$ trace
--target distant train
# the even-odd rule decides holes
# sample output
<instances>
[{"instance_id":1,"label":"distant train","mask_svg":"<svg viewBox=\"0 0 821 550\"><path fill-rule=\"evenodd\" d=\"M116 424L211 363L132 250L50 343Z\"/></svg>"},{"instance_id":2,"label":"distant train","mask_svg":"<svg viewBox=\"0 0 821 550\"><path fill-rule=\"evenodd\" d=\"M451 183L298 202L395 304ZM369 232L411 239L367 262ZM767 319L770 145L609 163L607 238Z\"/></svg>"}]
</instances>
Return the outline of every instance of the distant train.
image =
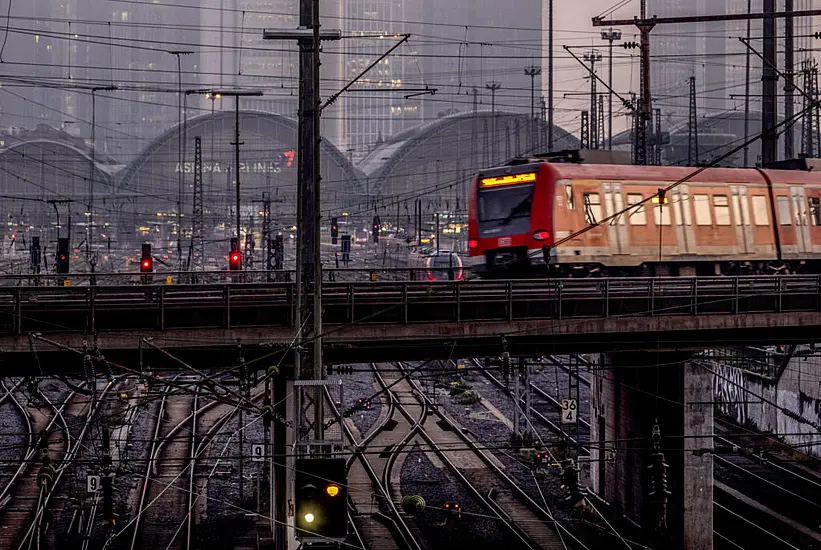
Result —
<instances>
[{"instance_id":1,"label":"distant train","mask_svg":"<svg viewBox=\"0 0 821 550\"><path fill-rule=\"evenodd\" d=\"M485 170L476 176L470 191L469 232L470 257L484 257L480 270L486 274L512 276L546 275L564 277L613 276L742 275L792 273L821 273L821 173L805 171L711 168L674 188L663 199L636 205L666 187L692 174L695 168L556 163L533 158L524 162ZM628 208L624 213L557 246L553 244Z\"/></svg>"},{"instance_id":2,"label":"distant train","mask_svg":"<svg viewBox=\"0 0 821 550\"><path fill-rule=\"evenodd\" d=\"M456 252L448 251L438 251L429 247L417 247L410 251L408 263L413 275L418 278L423 278L429 281L446 280L455 280L459 281L464 279L463 267L461 259Z\"/></svg>"}]
</instances>

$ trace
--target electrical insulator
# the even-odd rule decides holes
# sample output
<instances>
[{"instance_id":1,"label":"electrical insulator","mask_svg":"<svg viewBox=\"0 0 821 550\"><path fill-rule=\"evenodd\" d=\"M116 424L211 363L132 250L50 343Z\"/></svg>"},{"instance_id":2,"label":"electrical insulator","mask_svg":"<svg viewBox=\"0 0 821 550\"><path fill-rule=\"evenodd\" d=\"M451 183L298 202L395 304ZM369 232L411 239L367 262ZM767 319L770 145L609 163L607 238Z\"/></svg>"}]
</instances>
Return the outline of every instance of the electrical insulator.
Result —
<instances>
[{"instance_id":1,"label":"electrical insulator","mask_svg":"<svg viewBox=\"0 0 821 550\"><path fill-rule=\"evenodd\" d=\"M651 472L651 490L650 492L651 502L658 504L666 504L668 497L671 493L668 489L667 472L669 465L665 463L664 453L657 452L650 455L651 463L648 468Z\"/></svg>"},{"instance_id":2,"label":"electrical insulator","mask_svg":"<svg viewBox=\"0 0 821 550\"><path fill-rule=\"evenodd\" d=\"M502 355L501 360L502 374L504 379L507 380L510 378L510 373L511 361L510 354L505 350Z\"/></svg>"},{"instance_id":3,"label":"electrical insulator","mask_svg":"<svg viewBox=\"0 0 821 550\"><path fill-rule=\"evenodd\" d=\"M572 458L563 461L563 472L562 476L563 480L563 486L568 493L565 502L572 506L576 506L583 503L585 497L586 491L581 485L579 481L579 468L576 467L575 462Z\"/></svg>"}]
</instances>

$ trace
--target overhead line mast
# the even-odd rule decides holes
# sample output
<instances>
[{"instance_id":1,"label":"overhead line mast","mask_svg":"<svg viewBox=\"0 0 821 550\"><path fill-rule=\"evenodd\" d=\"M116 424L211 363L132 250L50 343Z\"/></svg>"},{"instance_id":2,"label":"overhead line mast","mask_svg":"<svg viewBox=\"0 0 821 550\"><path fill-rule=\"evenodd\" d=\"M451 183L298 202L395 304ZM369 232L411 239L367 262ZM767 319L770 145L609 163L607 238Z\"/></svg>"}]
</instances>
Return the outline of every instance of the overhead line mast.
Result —
<instances>
[{"instance_id":1,"label":"overhead line mast","mask_svg":"<svg viewBox=\"0 0 821 550\"><path fill-rule=\"evenodd\" d=\"M776 98L777 90L775 70L776 66L775 19L821 16L821 9L775 12L775 0L764 0L764 10L760 13L748 13L671 17L660 17L607 20L595 16L592 21L593 27L611 27L633 25L639 29L641 38L642 64L642 102L639 113L642 120L649 120L651 113L649 109L650 100L650 77L649 34L656 25L692 23L764 20L763 45L764 63L762 77L762 164L766 165L777 160L777 140L775 129L777 122Z\"/></svg>"}]
</instances>

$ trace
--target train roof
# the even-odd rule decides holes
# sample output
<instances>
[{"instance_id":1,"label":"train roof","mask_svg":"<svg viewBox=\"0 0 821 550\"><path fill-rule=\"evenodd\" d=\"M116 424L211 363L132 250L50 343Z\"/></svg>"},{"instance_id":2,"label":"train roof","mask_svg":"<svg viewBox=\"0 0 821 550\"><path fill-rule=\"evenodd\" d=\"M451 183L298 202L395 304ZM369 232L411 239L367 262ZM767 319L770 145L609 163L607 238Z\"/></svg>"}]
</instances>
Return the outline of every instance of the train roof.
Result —
<instances>
[{"instance_id":1,"label":"train roof","mask_svg":"<svg viewBox=\"0 0 821 550\"><path fill-rule=\"evenodd\" d=\"M679 181L693 174L698 168L682 167L587 164L567 164L539 163L544 169L552 171L557 179L587 179L605 181L609 180L626 181L643 181L674 182ZM760 171L756 169L708 168L688 180L692 182L713 183L767 183ZM767 169L763 171L773 184L794 185L821 185L821 172L789 170L775 170Z\"/></svg>"}]
</instances>

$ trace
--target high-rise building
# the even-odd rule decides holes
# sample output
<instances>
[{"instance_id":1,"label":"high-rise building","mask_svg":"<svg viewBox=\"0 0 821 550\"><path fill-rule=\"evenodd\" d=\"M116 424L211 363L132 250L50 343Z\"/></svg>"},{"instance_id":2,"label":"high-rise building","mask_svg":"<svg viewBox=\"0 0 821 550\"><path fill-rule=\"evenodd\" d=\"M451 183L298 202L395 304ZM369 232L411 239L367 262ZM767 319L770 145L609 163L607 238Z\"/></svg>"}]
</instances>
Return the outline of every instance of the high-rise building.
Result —
<instances>
[{"instance_id":1,"label":"high-rise building","mask_svg":"<svg viewBox=\"0 0 821 550\"><path fill-rule=\"evenodd\" d=\"M298 49L296 41L265 41L262 37L262 30L276 28L293 29L298 26L299 0L203 0L200 12L202 64L202 83L205 88L230 88L263 89L265 96L243 99L241 109L263 111L296 118L298 105L299 78ZM234 109L233 102L222 101L214 105L216 109ZM201 109L211 110L211 102L203 98L199 105Z\"/></svg>"},{"instance_id":2,"label":"high-rise building","mask_svg":"<svg viewBox=\"0 0 821 550\"><path fill-rule=\"evenodd\" d=\"M6 69L0 93L0 128L18 127L33 128L38 124L48 124L90 141L92 116L92 87L119 86L116 92L97 91L95 131L98 150L127 162L153 138L167 128L169 119L177 119L177 59L166 51L175 50L196 50L198 29L188 24L190 10L157 2L148 4L117 4L101 0L50 1L12 2L8 37L2 56ZM186 82L194 82L198 66L198 55L183 57L182 76Z\"/></svg>"}]
</instances>

